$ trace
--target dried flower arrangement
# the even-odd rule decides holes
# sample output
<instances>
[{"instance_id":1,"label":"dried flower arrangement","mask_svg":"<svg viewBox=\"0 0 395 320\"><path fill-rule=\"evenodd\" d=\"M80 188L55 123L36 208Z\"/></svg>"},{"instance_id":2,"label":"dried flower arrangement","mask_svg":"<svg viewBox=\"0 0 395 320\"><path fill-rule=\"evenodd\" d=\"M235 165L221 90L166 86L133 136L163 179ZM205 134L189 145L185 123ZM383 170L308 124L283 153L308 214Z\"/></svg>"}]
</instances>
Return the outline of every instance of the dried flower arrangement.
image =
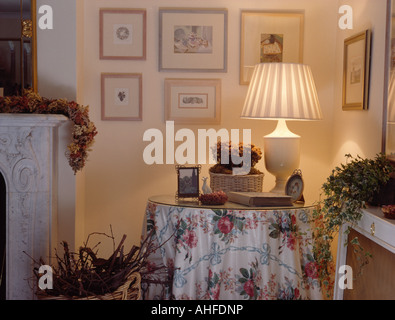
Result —
<instances>
[{"instance_id":1,"label":"dried flower arrangement","mask_svg":"<svg viewBox=\"0 0 395 320\"><path fill-rule=\"evenodd\" d=\"M208 170L213 173L226 174L233 174L232 168L242 167L243 163L235 164L232 160L232 153L234 156L242 157L244 152L251 154L251 166L250 170L249 175L261 174L262 172L255 168L255 165L260 161L262 157L262 153L261 149L253 144L249 145L245 145L241 142L237 145L232 144L232 141L224 142L218 141L216 146L213 147L214 151L216 151L217 157L217 163ZM228 164L221 162L222 156L221 151L226 149L226 147L229 151L229 158Z\"/></svg>"},{"instance_id":2,"label":"dried flower arrangement","mask_svg":"<svg viewBox=\"0 0 395 320\"><path fill-rule=\"evenodd\" d=\"M139 299L141 290L140 285L141 275L145 273L154 274L165 267L148 268L148 258L151 253L157 249L153 244L151 233L142 242L141 247L133 246L128 254L124 254L124 243L126 236L125 234L115 250L114 236L103 233L92 233L88 237L84 245L80 247L78 253L71 252L67 242L62 242L64 253L62 257L55 253L56 263L52 268L53 275L53 288L43 290L36 288L37 296L41 299L60 299L64 300L71 299L121 299L120 294L125 299L125 292L121 293L119 289L128 290L130 285L134 292L130 292L126 297ZM96 234L108 237L113 240L114 252L108 259L98 258L96 248L100 242L92 248L88 247L89 237ZM37 283L42 275L38 273L39 267L46 264L41 257L39 261L34 261L35 267L33 269ZM134 278L135 283L129 280L136 275Z\"/></svg>"},{"instance_id":3,"label":"dried flower arrangement","mask_svg":"<svg viewBox=\"0 0 395 320\"><path fill-rule=\"evenodd\" d=\"M385 217L385 218L390 219L395 219L395 205L386 205L382 207L382 211Z\"/></svg>"},{"instance_id":4,"label":"dried flower arrangement","mask_svg":"<svg viewBox=\"0 0 395 320\"><path fill-rule=\"evenodd\" d=\"M207 205L221 205L225 204L228 200L228 196L222 191L217 191L219 192L215 192L207 194L202 194L199 196L199 200L202 204Z\"/></svg>"},{"instance_id":5,"label":"dried flower arrangement","mask_svg":"<svg viewBox=\"0 0 395 320\"><path fill-rule=\"evenodd\" d=\"M80 105L73 101L70 102L65 99L47 99L32 91L28 90L22 96L12 96L0 97L0 113L22 113L45 114L60 114L69 118L74 124L72 135L72 141L68 146L67 158L71 167L75 173L83 168L86 162L90 148L93 144L97 131L94 123L90 121L88 107Z\"/></svg>"}]
</instances>

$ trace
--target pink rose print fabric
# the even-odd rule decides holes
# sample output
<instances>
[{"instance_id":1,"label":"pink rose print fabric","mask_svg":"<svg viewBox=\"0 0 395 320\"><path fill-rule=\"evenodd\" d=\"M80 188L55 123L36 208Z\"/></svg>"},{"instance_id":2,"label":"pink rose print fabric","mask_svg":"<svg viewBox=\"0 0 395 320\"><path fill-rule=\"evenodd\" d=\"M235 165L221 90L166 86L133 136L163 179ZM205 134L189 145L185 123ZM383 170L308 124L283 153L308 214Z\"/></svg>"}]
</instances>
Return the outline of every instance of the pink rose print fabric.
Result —
<instances>
[{"instance_id":1,"label":"pink rose print fabric","mask_svg":"<svg viewBox=\"0 0 395 320\"><path fill-rule=\"evenodd\" d=\"M174 271L153 283L143 283L144 299L243 300L292 300L323 299L317 276L317 266L312 255L312 242L309 218L314 208L275 210L237 210L176 207L148 203L143 233L155 230L154 237L158 244L165 243L149 258L151 264L168 266Z\"/></svg>"}]
</instances>

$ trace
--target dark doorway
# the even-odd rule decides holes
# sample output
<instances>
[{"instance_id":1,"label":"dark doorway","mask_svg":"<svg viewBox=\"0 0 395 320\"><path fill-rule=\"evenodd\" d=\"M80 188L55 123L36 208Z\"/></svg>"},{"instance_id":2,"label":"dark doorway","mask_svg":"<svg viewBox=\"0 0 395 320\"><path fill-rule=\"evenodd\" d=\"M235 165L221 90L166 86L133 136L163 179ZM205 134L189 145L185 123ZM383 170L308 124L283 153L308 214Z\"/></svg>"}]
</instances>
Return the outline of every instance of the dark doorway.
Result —
<instances>
[{"instance_id":1,"label":"dark doorway","mask_svg":"<svg viewBox=\"0 0 395 320\"><path fill-rule=\"evenodd\" d=\"M5 300L6 298L6 240L6 186L5 181L3 177L0 172L0 273L0 300Z\"/></svg>"}]
</instances>

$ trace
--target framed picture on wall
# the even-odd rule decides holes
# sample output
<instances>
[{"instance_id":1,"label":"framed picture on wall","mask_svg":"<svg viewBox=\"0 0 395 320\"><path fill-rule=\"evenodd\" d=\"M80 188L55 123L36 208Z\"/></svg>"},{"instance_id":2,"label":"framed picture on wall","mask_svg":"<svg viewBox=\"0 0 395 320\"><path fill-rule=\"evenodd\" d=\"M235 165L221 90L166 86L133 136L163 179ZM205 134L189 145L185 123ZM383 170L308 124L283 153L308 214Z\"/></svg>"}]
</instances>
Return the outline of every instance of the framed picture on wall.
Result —
<instances>
[{"instance_id":1,"label":"framed picture on wall","mask_svg":"<svg viewBox=\"0 0 395 320\"><path fill-rule=\"evenodd\" d=\"M243 10L241 13L241 41L240 64L240 85L249 85L255 65L261 63L281 62L288 63L303 63L304 19L304 13L299 11L295 12L281 12L251 11Z\"/></svg>"},{"instance_id":2,"label":"framed picture on wall","mask_svg":"<svg viewBox=\"0 0 395 320\"><path fill-rule=\"evenodd\" d=\"M202 123L203 124L216 124L220 123L221 117L221 79L165 79L165 116L166 120L172 120L177 123L192 124Z\"/></svg>"},{"instance_id":3,"label":"framed picture on wall","mask_svg":"<svg viewBox=\"0 0 395 320\"><path fill-rule=\"evenodd\" d=\"M371 30L366 30L346 39L344 42L344 55L343 78L343 110L359 110L368 109L369 89L370 67Z\"/></svg>"},{"instance_id":4,"label":"framed picture on wall","mask_svg":"<svg viewBox=\"0 0 395 320\"><path fill-rule=\"evenodd\" d=\"M101 120L142 120L142 74L136 73L102 73L101 78Z\"/></svg>"},{"instance_id":5,"label":"framed picture on wall","mask_svg":"<svg viewBox=\"0 0 395 320\"><path fill-rule=\"evenodd\" d=\"M176 166L177 176L177 187L176 200L187 198L192 198L196 200L198 199L200 195L199 178L201 167L200 165L196 166Z\"/></svg>"},{"instance_id":6,"label":"framed picture on wall","mask_svg":"<svg viewBox=\"0 0 395 320\"><path fill-rule=\"evenodd\" d=\"M104 9L100 9L100 59L136 60L146 60L146 9Z\"/></svg>"},{"instance_id":7,"label":"framed picture on wall","mask_svg":"<svg viewBox=\"0 0 395 320\"><path fill-rule=\"evenodd\" d=\"M197 9L189 8L185 9L173 8L159 8L159 71L184 71L207 72L227 72L227 39L228 13L226 9Z\"/></svg>"}]
</instances>

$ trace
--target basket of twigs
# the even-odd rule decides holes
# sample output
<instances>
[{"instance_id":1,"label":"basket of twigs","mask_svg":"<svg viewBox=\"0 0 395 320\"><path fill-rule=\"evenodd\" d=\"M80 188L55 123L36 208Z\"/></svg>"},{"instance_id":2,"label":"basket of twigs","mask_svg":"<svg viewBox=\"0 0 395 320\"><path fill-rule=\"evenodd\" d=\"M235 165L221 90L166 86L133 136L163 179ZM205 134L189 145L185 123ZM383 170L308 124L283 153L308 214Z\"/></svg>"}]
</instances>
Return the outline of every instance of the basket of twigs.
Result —
<instances>
[{"instance_id":1,"label":"basket of twigs","mask_svg":"<svg viewBox=\"0 0 395 320\"><path fill-rule=\"evenodd\" d=\"M56 263L52 268L52 288L41 290L38 284L36 291L38 299L43 300L139 300L141 296L141 273L146 269L147 259L151 252L158 248L153 248L151 237L149 234L139 247L133 246L128 253L124 254L124 243L126 236L125 234L119 244L112 254L108 259L98 258L97 255L96 246L92 248L88 247L88 239L85 243L76 254L70 251L67 242L62 242L64 252L63 257L55 253ZM46 265L41 257L39 262L34 261L35 265L33 270L38 283L41 276L38 272L40 265ZM151 270L152 273L158 270ZM108 237L110 236L100 233ZM114 236L110 237L114 240Z\"/></svg>"}]
</instances>

